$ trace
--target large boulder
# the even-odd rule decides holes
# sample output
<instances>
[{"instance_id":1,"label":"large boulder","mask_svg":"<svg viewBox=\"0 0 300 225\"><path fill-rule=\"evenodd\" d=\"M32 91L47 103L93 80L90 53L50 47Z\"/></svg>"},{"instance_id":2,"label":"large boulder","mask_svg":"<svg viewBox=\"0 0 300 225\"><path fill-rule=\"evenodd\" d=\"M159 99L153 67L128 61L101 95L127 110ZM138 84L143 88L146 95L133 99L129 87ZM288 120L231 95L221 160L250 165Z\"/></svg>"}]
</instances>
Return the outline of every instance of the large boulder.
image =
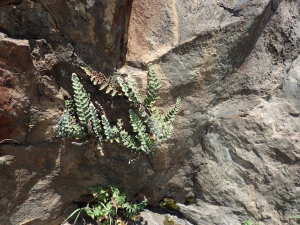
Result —
<instances>
[{"instance_id":1,"label":"large boulder","mask_svg":"<svg viewBox=\"0 0 300 225\"><path fill-rule=\"evenodd\" d=\"M89 187L115 185L126 192L130 200L141 200L144 195L149 199L149 204L156 206L165 197L173 198L178 203L180 212L197 224L240 224L249 217L263 224L291 224L296 223L291 217L300 214L299 164L300 154L299 134L300 86L300 1L280 0L228 0L224 1L140 0L70 0L36 1L24 0L20 1L3 1L0 5L0 120L1 127L0 136L0 222L9 225L21 224L25 225L59 224L81 203L89 199ZM72 140L56 138L54 129L64 110L64 100L72 97L71 73L76 71L88 93L108 110L110 120L115 121L119 118L126 120L128 105L120 98L109 97L92 85L79 66L88 66L107 75L128 76L135 79L144 93L147 82L147 66L151 62L161 79L160 97L156 106L165 113L174 105L177 96L181 96L182 102L171 139L161 144L153 157L139 156L134 160L135 155L125 148L116 144L103 144L104 157L97 149L94 139ZM187 197L197 199L190 205L183 205Z\"/></svg>"}]
</instances>

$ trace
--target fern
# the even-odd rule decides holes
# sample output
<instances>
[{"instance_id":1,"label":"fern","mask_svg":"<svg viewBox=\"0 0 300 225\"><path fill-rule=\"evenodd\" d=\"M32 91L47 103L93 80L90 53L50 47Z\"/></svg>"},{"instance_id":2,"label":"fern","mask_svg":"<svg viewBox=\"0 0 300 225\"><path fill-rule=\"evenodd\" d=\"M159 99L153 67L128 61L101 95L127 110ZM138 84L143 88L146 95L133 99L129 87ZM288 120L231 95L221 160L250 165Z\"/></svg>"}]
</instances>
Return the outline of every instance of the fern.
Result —
<instances>
[{"instance_id":1,"label":"fern","mask_svg":"<svg viewBox=\"0 0 300 225\"><path fill-rule=\"evenodd\" d=\"M161 115L160 112L153 107L154 111L153 110L150 117L146 111L146 109L141 107L140 110L142 112L141 116L146 119L144 119L144 121L149 124L148 125L150 129L154 136L156 143L158 143L171 137L174 128L173 123L174 120L178 112L180 106L181 100L180 96L179 98L178 96L175 106L171 110L164 115Z\"/></svg>"},{"instance_id":2,"label":"fern","mask_svg":"<svg viewBox=\"0 0 300 225\"><path fill-rule=\"evenodd\" d=\"M73 127L73 136L70 138L75 137L79 139L80 139L86 136L88 134L83 130L85 129L78 124L74 124Z\"/></svg>"},{"instance_id":3,"label":"fern","mask_svg":"<svg viewBox=\"0 0 300 225\"><path fill-rule=\"evenodd\" d=\"M96 110L93 104L91 102L90 104L90 109L92 120L92 127L96 137L97 143L97 149L101 149L101 145L103 133L101 126L101 122L98 117Z\"/></svg>"},{"instance_id":4,"label":"fern","mask_svg":"<svg viewBox=\"0 0 300 225\"><path fill-rule=\"evenodd\" d=\"M100 85L100 90L104 90L113 96L117 94L126 97L131 105L138 108L138 115L130 108L129 113L130 123L133 129L133 135L129 135L127 131L123 128L123 122L119 119L116 125L111 125L106 117L102 106L96 102L101 111L98 113L88 94L87 94L75 73L72 74L72 86L74 90L74 100L65 100L66 109L63 114L63 118L60 120L56 130L58 137L67 138L81 138L87 135L91 135L95 137L98 144L97 148L101 150L101 143L104 141L113 143L115 141L123 145L132 151L139 153L143 152L147 154L153 154L155 147L162 141L170 138L174 128L173 123L179 109L181 100L178 96L175 106L170 111L163 115L153 106L158 98L157 89L160 88L159 80L153 69L152 63L149 66L149 82L147 87L148 91L146 96L143 101L136 83L132 80L128 78L122 79L118 77L114 83L111 78L107 79L102 73L97 73L86 68L83 68L92 81L94 85ZM100 119L98 114L102 114Z\"/></svg>"},{"instance_id":5,"label":"fern","mask_svg":"<svg viewBox=\"0 0 300 225\"><path fill-rule=\"evenodd\" d=\"M72 75L72 84L74 91L74 100L66 100L65 104L67 109L64 112L62 122L59 123L57 130L58 136L65 138L71 138L76 137L80 139L81 138L87 135L88 132L91 133L91 122L92 116L90 107L91 103L88 96L78 78L74 72ZM75 123L77 122L69 115L74 113L77 115L79 123ZM61 129L61 124L64 128L64 130Z\"/></svg>"},{"instance_id":6,"label":"fern","mask_svg":"<svg viewBox=\"0 0 300 225\"><path fill-rule=\"evenodd\" d=\"M72 100L65 100L65 106L67 110L71 113L75 112L74 111L74 106L75 108L74 101Z\"/></svg>"},{"instance_id":7,"label":"fern","mask_svg":"<svg viewBox=\"0 0 300 225\"><path fill-rule=\"evenodd\" d=\"M63 115L63 116L60 120L57 127L56 128L55 132L57 133L57 137L61 137L63 139L70 137L73 137L73 131L72 118L67 110L64 110Z\"/></svg>"},{"instance_id":8,"label":"fern","mask_svg":"<svg viewBox=\"0 0 300 225\"><path fill-rule=\"evenodd\" d=\"M166 140L170 138L173 132L174 127L172 123L167 129L163 131L163 133L162 140Z\"/></svg>"},{"instance_id":9,"label":"fern","mask_svg":"<svg viewBox=\"0 0 300 225\"><path fill-rule=\"evenodd\" d=\"M86 73L90 78L94 85L98 85L100 86L99 90L103 90L106 89L106 94L109 94L111 91L111 95L114 96L119 92L117 83L113 82L112 81L111 76L107 79L104 74L100 72L98 73L90 69L85 67L81 67Z\"/></svg>"},{"instance_id":10,"label":"fern","mask_svg":"<svg viewBox=\"0 0 300 225\"><path fill-rule=\"evenodd\" d=\"M80 125L84 127L85 131L89 130L88 129L89 122L91 118L91 114L89 108L90 102L89 97L86 92L82 85L79 81L79 79L75 73L73 73L72 76L72 81L74 92L74 99L77 113Z\"/></svg>"},{"instance_id":11,"label":"fern","mask_svg":"<svg viewBox=\"0 0 300 225\"><path fill-rule=\"evenodd\" d=\"M123 81L119 76L116 81L113 82L111 77L110 76L108 80L103 73L97 73L85 67L81 67L86 73L90 78L94 85L100 85L99 91L100 90L105 90L106 94L112 93L111 94L111 96L115 96L117 94L123 96L123 95L127 97L130 103L135 106L142 103L143 101L139 93L139 89L137 88L137 84L132 80L128 78Z\"/></svg>"},{"instance_id":12,"label":"fern","mask_svg":"<svg viewBox=\"0 0 300 225\"><path fill-rule=\"evenodd\" d=\"M112 143L114 140L118 140L118 138L119 130L117 126L111 126L108 120L105 115L101 115L103 116L101 117L103 126L104 132L106 138L105 141L108 141Z\"/></svg>"},{"instance_id":13,"label":"fern","mask_svg":"<svg viewBox=\"0 0 300 225\"><path fill-rule=\"evenodd\" d=\"M137 107L137 105L142 103L143 101L139 93L139 89L137 88L137 84L132 80L128 78L126 79L125 79L131 92L130 92L128 97L129 101L132 101L135 107L136 105Z\"/></svg>"},{"instance_id":14,"label":"fern","mask_svg":"<svg viewBox=\"0 0 300 225\"><path fill-rule=\"evenodd\" d=\"M139 93L139 89L137 88L137 84L132 80L128 78L124 80L126 81L125 82L120 78L118 76L117 81L121 91L122 92L118 94L126 96L129 101L131 105L136 106L142 103L143 102L141 97Z\"/></svg>"},{"instance_id":15,"label":"fern","mask_svg":"<svg viewBox=\"0 0 300 225\"><path fill-rule=\"evenodd\" d=\"M168 124L173 122L179 110L180 105L181 101L181 99L179 96L176 101L176 103L173 109L172 109L162 117L162 119L164 123Z\"/></svg>"},{"instance_id":16,"label":"fern","mask_svg":"<svg viewBox=\"0 0 300 225\"><path fill-rule=\"evenodd\" d=\"M144 100L144 104L149 107L152 108L156 101L159 97L157 91L161 86L162 85L159 85L160 80L156 74L153 68L153 65L151 64L149 64L149 73L148 80L149 78L149 83L147 89L148 87L148 92Z\"/></svg>"},{"instance_id":17,"label":"fern","mask_svg":"<svg viewBox=\"0 0 300 225\"><path fill-rule=\"evenodd\" d=\"M149 116L146 112L146 110L143 106L142 108L141 106L140 111L142 111L141 117L142 116L144 118L144 122L147 123L149 127L152 134L153 134L153 138L154 140L159 142L162 136L162 123L157 118L152 115L153 116ZM157 112L159 112L158 109Z\"/></svg>"},{"instance_id":18,"label":"fern","mask_svg":"<svg viewBox=\"0 0 300 225\"><path fill-rule=\"evenodd\" d=\"M137 149L137 144L134 140L134 137L130 136L126 130L124 129L120 131L120 140L121 144L122 144L126 147L132 150L132 151Z\"/></svg>"},{"instance_id":19,"label":"fern","mask_svg":"<svg viewBox=\"0 0 300 225\"><path fill-rule=\"evenodd\" d=\"M103 136L102 135L101 122L98 117L96 110L93 104L91 102L90 104L90 110L92 121L92 127L94 132L96 136L97 137Z\"/></svg>"},{"instance_id":20,"label":"fern","mask_svg":"<svg viewBox=\"0 0 300 225\"><path fill-rule=\"evenodd\" d=\"M148 133L146 133L146 126L144 125L142 120L130 109L129 111L130 123L133 129L133 132L136 132L135 138L137 139L138 143L141 146L137 147L138 152L139 151L142 151L146 153L147 154L151 153L152 150L155 145L154 141Z\"/></svg>"},{"instance_id":21,"label":"fern","mask_svg":"<svg viewBox=\"0 0 300 225\"><path fill-rule=\"evenodd\" d=\"M80 139L86 135L83 128L81 127L77 124L73 124L74 122L73 118L71 116L67 110L66 109L63 113L63 116L58 125L55 131L57 132L57 137L60 137L64 139L67 138L71 138L75 137Z\"/></svg>"}]
</instances>

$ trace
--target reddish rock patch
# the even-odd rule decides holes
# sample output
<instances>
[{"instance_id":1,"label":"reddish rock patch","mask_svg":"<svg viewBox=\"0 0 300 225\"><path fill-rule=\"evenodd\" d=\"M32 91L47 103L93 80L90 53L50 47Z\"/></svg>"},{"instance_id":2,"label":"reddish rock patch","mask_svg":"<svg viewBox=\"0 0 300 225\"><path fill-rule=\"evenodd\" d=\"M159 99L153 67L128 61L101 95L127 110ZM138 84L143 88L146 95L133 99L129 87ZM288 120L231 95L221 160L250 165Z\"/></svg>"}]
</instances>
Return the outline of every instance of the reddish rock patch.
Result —
<instances>
[{"instance_id":1,"label":"reddish rock patch","mask_svg":"<svg viewBox=\"0 0 300 225\"><path fill-rule=\"evenodd\" d=\"M14 109L11 106L11 99L8 94L9 90L7 87L0 86L0 97L1 95L0 102L0 108L3 109L8 112L12 111Z\"/></svg>"},{"instance_id":2,"label":"reddish rock patch","mask_svg":"<svg viewBox=\"0 0 300 225\"><path fill-rule=\"evenodd\" d=\"M0 72L0 99L0 128L1 126L0 133L0 141L4 139L11 138L12 138L13 128L13 124L12 120L7 114L13 110L13 106L12 108L11 103L12 100L9 94L9 88L6 86L9 86L9 80L4 76L4 72L2 69Z\"/></svg>"},{"instance_id":3,"label":"reddish rock patch","mask_svg":"<svg viewBox=\"0 0 300 225\"><path fill-rule=\"evenodd\" d=\"M6 38L0 41L0 66L15 73L21 73L25 71L29 71L34 68L31 58L29 46L29 44L27 40L17 40L9 38Z\"/></svg>"},{"instance_id":4,"label":"reddish rock patch","mask_svg":"<svg viewBox=\"0 0 300 225\"><path fill-rule=\"evenodd\" d=\"M10 117L6 116L0 115L0 128L1 126L0 133L0 141L5 140L3 139L13 138L14 128L14 124Z\"/></svg>"}]
</instances>

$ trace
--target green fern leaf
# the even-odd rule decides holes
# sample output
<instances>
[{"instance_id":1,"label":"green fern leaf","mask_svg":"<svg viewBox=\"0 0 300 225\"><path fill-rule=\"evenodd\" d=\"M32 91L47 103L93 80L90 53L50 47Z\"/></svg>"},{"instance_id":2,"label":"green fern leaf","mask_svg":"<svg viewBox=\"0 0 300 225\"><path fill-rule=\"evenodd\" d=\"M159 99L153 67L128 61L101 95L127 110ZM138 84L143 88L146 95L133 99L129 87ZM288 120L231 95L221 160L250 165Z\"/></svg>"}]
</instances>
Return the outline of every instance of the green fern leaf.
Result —
<instances>
[{"instance_id":1,"label":"green fern leaf","mask_svg":"<svg viewBox=\"0 0 300 225\"><path fill-rule=\"evenodd\" d=\"M108 141L112 143L115 139L117 142L116 138L118 139L119 130L117 126L111 126L105 115L103 115L101 116L103 127L104 133L105 139L106 137L105 141Z\"/></svg>"},{"instance_id":2,"label":"green fern leaf","mask_svg":"<svg viewBox=\"0 0 300 225\"><path fill-rule=\"evenodd\" d=\"M74 100L66 100L65 103L67 110L64 111L63 116L55 130L58 137L66 138L70 138L74 137L81 138L89 134L95 135L97 142L97 148L101 150L101 144L102 140L111 142L115 141L122 144L126 147L139 154L143 152L147 154L153 154L154 150L158 143L171 137L173 130L173 122L179 110L181 98L177 99L174 108L169 111L165 115L161 115L154 105L159 96L157 90L161 87L159 83L160 81L153 69L152 64L149 64L149 81L147 87L148 91L144 100L142 100L136 83L132 80L128 78L122 79L119 76L116 81L112 82L111 76L108 80L103 74L83 68L90 77L93 84L100 85L100 90L105 89L106 93L110 93L112 96L119 95L123 95L127 98L131 105L138 107L141 118L131 109L129 111L130 123L133 129L134 134L130 135L124 130L122 121L118 120L117 125L111 125L104 113L99 120L98 114L96 109L90 100L89 94L87 94L75 73L72 74L72 84L74 91ZM114 209L99 209L102 215L105 216L107 212ZM130 208L127 213L130 213L136 209ZM95 215L96 210L89 212Z\"/></svg>"},{"instance_id":3,"label":"green fern leaf","mask_svg":"<svg viewBox=\"0 0 300 225\"><path fill-rule=\"evenodd\" d=\"M89 97L79 80L79 79L75 73L73 73L72 76L72 83L74 91L74 99L76 107L76 109L80 125L87 131L88 129L89 119L90 121L91 116L89 108L90 102Z\"/></svg>"},{"instance_id":4,"label":"green fern leaf","mask_svg":"<svg viewBox=\"0 0 300 225\"><path fill-rule=\"evenodd\" d=\"M102 84L99 89L99 90L103 90L109 85L105 84Z\"/></svg>"},{"instance_id":5,"label":"green fern leaf","mask_svg":"<svg viewBox=\"0 0 300 225\"><path fill-rule=\"evenodd\" d=\"M92 127L94 132L96 136L97 137L101 137L102 135L101 122L98 118L98 116L95 108L93 104L91 102L90 105L90 111L92 119Z\"/></svg>"},{"instance_id":6,"label":"green fern leaf","mask_svg":"<svg viewBox=\"0 0 300 225\"><path fill-rule=\"evenodd\" d=\"M69 138L73 136L73 120L68 111L64 109L63 116L59 122L59 123L56 129L57 137L62 137L62 139Z\"/></svg>"},{"instance_id":7,"label":"green fern leaf","mask_svg":"<svg viewBox=\"0 0 300 225\"><path fill-rule=\"evenodd\" d=\"M84 137L86 135L83 129L83 128L78 125L77 124L73 125L74 121L67 110L66 109L63 113L63 117L60 121L55 131L57 132L57 137L62 137L63 139L67 138L71 138L75 137L80 138Z\"/></svg>"},{"instance_id":8,"label":"green fern leaf","mask_svg":"<svg viewBox=\"0 0 300 225\"><path fill-rule=\"evenodd\" d=\"M173 124L171 124L168 129L163 132L163 136L162 139L165 140L169 139L171 136L173 132L174 127Z\"/></svg>"},{"instance_id":9,"label":"green fern leaf","mask_svg":"<svg viewBox=\"0 0 300 225\"><path fill-rule=\"evenodd\" d=\"M156 74L153 68L153 65L151 64L149 64L149 74L148 79L150 80L147 88L148 90L148 92L144 100L144 104L149 107L152 108L156 101L159 97L157 91L161 86L159 84L160 80Z\"/></svg>"},{"instance_id":10,"label":"green fern leaf","mask_svg":"<svg viewBox=\"0 0 300 225\"><path fill-rule=\"evenodd\" d=\"M176 103L173 109L172 109L162 117L162 119L165 124L169 124L173 122L178 112L180 106L181 100L181 99L179 96L176 101Z\"/></svg>"},{"instance_id":11,"label":"green fern leaf","mask_svg":"<svg viewBox=\"0 0 300 225\"><path fill-rule=\"evenodd\" d=\"M146 126L142 123L145 123L130 109L129 111L130 123L133 129L133 131L137 133L135 136L137 143L136 142L137 147L136 149L144 152L147 154L149 154L152 150L155 144L155 142L147 132L146 134Z\"/></svg>"},{"instance_id":12,"label":"green fern leaf","mask_svg":"<svg viewBox=\"0 0 300 225\"><path fill-rule=\"evenodd\" d=\"M72 100L65 100L65 106L67 110L71 113L75 112L74 111L74 106L75 108L74 101Z\"/></svg>"},{"instance_id":13,"label":"green fern leaf","mask_svg":"<svg viewBox=\"0 0 300 225\"><path fill-rule=\"evenodd\" d=\"M145 125L144 125L142 120L136 115L132 109L129 110L130 123L133 128L133 131L136 132L145 132L146 130L146 129Z\"/></svg>"},{"instance_id":14,"label":"green fern leaf","mask_svg":"<svg viewBox=\"0 0 300 225\"><path fill-rule=\"evenodd\" d=\"M134 105L137 106L137 105L142 103L143 101L139 93L139 90L136 83L132 80L128 78L126 78L126 81L128 85L128 87L131 91Z\"/></svg>"},{"instance_id":15,"label":"green fern leaf","mask_svg":"<svg viewBox=\"0 0 300 225\"><path fill-rule=\"evenodd\" d=\"M75 137L79 139L80 139L86 136L87 135L85 131L83 130L85 129L78 124L74 124L76 125L73 125L73 137Z\"/></svg>"},{"instance_id":16,"label":"green fern leaf","mask_svg":"<svg viewBox=\"0 0 300 225\"><path fill-rule=\"evenodd\" d=\"M125 83L119 76L117 79L117 85L119 86L123 96L124 94L128 99L129 100L131 105L136 106L142 103L143 102L141 97L139 93L139 89L137 88L137 84L132 80L128 78L125 79Z\"/></svg>"}]
</instances>

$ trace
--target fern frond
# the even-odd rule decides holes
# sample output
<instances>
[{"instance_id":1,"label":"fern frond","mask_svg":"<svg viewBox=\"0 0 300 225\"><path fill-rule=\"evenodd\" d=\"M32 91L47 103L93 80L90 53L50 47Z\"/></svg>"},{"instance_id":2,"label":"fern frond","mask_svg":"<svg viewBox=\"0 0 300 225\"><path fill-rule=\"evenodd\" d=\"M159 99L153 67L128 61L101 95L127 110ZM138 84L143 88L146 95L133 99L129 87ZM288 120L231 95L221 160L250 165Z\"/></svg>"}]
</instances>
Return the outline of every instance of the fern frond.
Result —
<instances>
[{"instance_id":1,"label":"fern frond","mask_svg":"<svg viewBox=\"0 0 300 225\"><path fill-rule=\"evenodd\" d=\"M64 110L63 115L63 116L60 120L55 130L56 134L57 132L57 137L61 137L63 139L68 138L73 136L73 123L72 118L67 110Z\"/></svg>"},{"instance_id":2,"label":"fern frond","mask_svg":"<svg viewBox=\"0 0 300 225\"><path fill-rule=\"evenodd\" d=\"M72 114L74 111L74 106L75 108L74 101L72 100L65 100L65 106L68 111Z\"/></svg>"},{"instance_id":3,"label":"fern frond","mask_svg":"<svg viewBox=\"0 0 300 225\"><path fill-rule=\"evenodd\" d=\"M144 107L140 107L140 111L143 113L141 115L144 119L145 117L144 122L147 123L153 136L153 138L157 144L162 141L167 139L171 137L173 130L173 122L178 112L180 106L181 100L180 96L179 98L178 96L175 106L171 110L164 115L161 115L159 111L154 108L156 107L152 107L153 111L151 112L151 116L146 113L146 108Z\"/></svg>"},{"instance_id":4,"label":"fern frond","mask_svg":"<svg viewBox=\"0 0 300 225\"><path fill-rule=\"evenodd\" d=\"M92 103L90 103L90 109L92 120L92 127L96 137L98 137L102 136L101 122L98 117L96 110L96 109Z\"/></svg>"},{"instance_id":5,"label":"fern frond","mask_svg":"<svg viewBox=\"0 0 300 225\"><path fill-rule=\"evenodd\" d=\"M63 119L62 123L64 128L64 137L69 138L67 137L72 137L73 135L73 120L68 111L66 109L63 113Z\"/></svg>"},{"instance_id":6,"label":"fern frond","mask_svg":"<svg viewBox=\"0 0 300 225\"><path fill-rule=\"evenodd\" d=\"M137 133L135 136L135 137L139 143L137 149L138 150L140 150L148 154L151 152L155 144L155 142L147 132L146 134L146 126L144 125L142 120L130 109L129 111L130 123L133 129L133 131Z\"/></svg>"},{"instance_id":7,"label":"fern frond","mask_svg":"<svg viewBox=\"0 0 300 225\"><path fill-rule=\"evenodd\" d=\"M125 83L119 76L117 79L117 83L120 88L120 91L123 92L118 94L121 95L125 95L128 99L131 105L137 106L138 105L142 103L142 99L139 93L139 90L136 83L132 80L128 78L125 79Z\"/></svg>"},{"instance_id":8,"label":"fern frond","mask_svg":"<svg viewBox=\"0 0 300 225\"><path fill-rule=\"evenodd\" d=\"M90 78L94 85L98 85L100 86L99 90L103 90L106 89L106 94L109 94L111 91L111 96L115 96L119 91L118 89L119 89L115 82L112 81L112 77L110 76L108 80L103 73L99 72L97 74L97 72L85 67L81 67L86 73Z\"/></svg>"},{"instance_id":9,"label":"fern frond","mask_svg":"<svg viewBox=\"0 0 300 225\"><path fill-rule=\"evenodd\" d=\"M90 101L89 96L86 92L79 80L79 79L75 73L73 73L72 76L72 84L74 91L74 99L76 107L76 109L80 125L83 126L86 131L88 130L88 126L91 116L89 108Z\"/></svg>"},{"instance_id":10,"label":"fern frond","mask_svg":"<svg viewBox=\"0 0 300 225\"><path fill-rule=\"evenodd\" d=\"M172 123L168 128L168 129L163 132L163 134L162 139L165 140L169 139L171 136L173 132L174 127Z\"/></svg>"},{"instance_id":11,"label":"fern frond","mask_svg":"<svg viewBox=\"0 0 300 225\"><path fill-rule=\"evenodd\" d=\"M145 125L144 125L142 120L134 113L132 109L129 110L130 123L133 128L133 132L145 132L146 130L146 129Z\"/></svg>"},{"instance_id":12,"label":"fern frond","mask_svg":"<svg viewBox=\"0 0 300 225\"><path fill-rule=\"evenodd\" d=\"M135 138L130 135L123 129L122 131L121 129L119 136L120 134L120 140L121 144L122 144L126 147L132 150L134 150L138 148L138 146L136 146L136 144L134 140L134 139Z\"/></svg>"},{"instance_id":13,"label":"fern frond","mask_svg":"<svg viewBox=\"0 0 300 225\"><path fill-rule=\"evenodd\" d=\"M84 131L84 129L77 124L73 125L74 121L73 119L67 110L64 110L62 119L60 120L58 125L55 131L57 133L57 137L61 137L62 139L69 138L78 137L76 138L81 138L87 135L86 134Z\"/></svg>"},{"instance_id":14,"label":"fern frond","mask_svg":"<svg viewBox=\"0 0 300 225\"><path fill-rule=\"evenodd\" d=\"M90 78L94 85L102 85L104 82L106 85L107 81L107 80L104 74L100 72L96 73L98 72L92 70L92 69L85 67L81 67L86 73Z\"/></svg>"},{"instance_id":15,"label":"fern frond","mask_svg":"<svg viewBox=\"0 0 300 225\"><path fill-rule=\"evenodd\" d=\"M145 107L141 106L140 109L141 113L142 111L141 115L144 119L144 122L148 124L149 127L151 132L153 135L153 140L154 138L156 142L157 141L161 139L163 135L162 126L162 125L161 121L156 119L153 114L150 117L146 112ZM160 114L158 114L159 115L160 117ZM159 111L157 112L159 113Z\"/></svg>"},{"instance_id":16,"label":"fern frond","mask_svg":"<svg viewBox=\"0 0 300 225\"><path fill-rule=\"evenodd\" d=\"M143 101L139 93L139 88L137 86L136 82L135 82L131 79L129 78L127 78L125 79L132 94L132 100L135 106L137 106L137 105L142 103Z\"/></svg>"},{"instance_id":17,"label":"fern frond","mask_svg":"<svg viewBox=\"0 0 300 225\"><path fill-rule=\"evenodd\" d=\"M78 124L74 124L76 125L73 125L73 136L71 137L75 137L79 139L80 139L86 136L87 134L84 129L83 127Z\"/></svg>"},{"instance_id":18,"label":"fern frond","mask_svg":"<svg viewBox=\"0 0 300 225\"><path fill-rule=\"evenodd\" d=\"M164 117L165 116L161 115L160 111L156 109L157 110L153 110L152 112L152 116L156 122L157 121L159 123L159 127L160 126L162 127L163 125Z\"/></svg>"},{"instance_id":19,"label":"fern frond","mask_svg":"<svg viewBox=\"0 0 300 225\"><path fill-rule=\"evenodd\" d=\"M148 92L144 100L144 104L150 108L152 108L156 101L159 97L157 91L161 86L162 85L159 85L160 80L156 74L153 68L153 66L150 62L149 67L149 77L148 75L149 82L147 87L148 91Z\"/></svg>"},{"instance_id":20,"label":"fern frond","mask_svg":"<svg viewBox=\"0 0 300 225\"><path fill-rule=\"evenodd\" d=\"M116 141L118 140L118 136L119 130L117 127L118 126L111 126L108 120L105 115L103 115L101 116L102 122L104 133L105 139L106 137L105 141L110 141L112 143L115 139Z\"/></svg>"},{"instance_id":21,"label":"fern frond","mask_svg":"<svg viewBox=\"0 0 300 225\"><path fill-rule=\"evenodd\" d=\"M172 109L162 117L162 119L165 124L169 124L173 122L178 112L180 106L181 100L181 99L179 96L176 101L176 103L173 109Z\"/></svg>"}]
</instances>

